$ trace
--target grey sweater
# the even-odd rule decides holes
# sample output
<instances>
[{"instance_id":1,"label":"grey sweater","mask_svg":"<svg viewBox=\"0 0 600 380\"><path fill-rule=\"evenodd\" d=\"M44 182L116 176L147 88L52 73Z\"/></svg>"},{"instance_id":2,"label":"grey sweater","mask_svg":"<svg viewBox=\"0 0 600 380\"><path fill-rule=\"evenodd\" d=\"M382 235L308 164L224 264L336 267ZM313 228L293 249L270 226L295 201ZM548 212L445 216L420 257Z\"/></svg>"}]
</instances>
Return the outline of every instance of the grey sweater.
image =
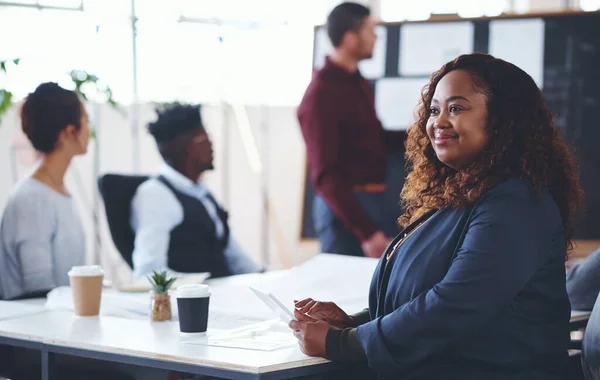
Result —
<instances>
[{"instance_id":1,"label":"grey sweater","mask_svg":"<svg viewBox=\"0 0 600 380\"><path fill-rule=\"evenodd\" d=\"M5 207L0 225L0 299L12 299L35 293L50 290L55 287L69 284L68 271L73 265L83 265L85 258L85 239L83 229L72 198L62 195L36 179L28 178L20 182L11 194Z\"/></svg>"}]
</instances>

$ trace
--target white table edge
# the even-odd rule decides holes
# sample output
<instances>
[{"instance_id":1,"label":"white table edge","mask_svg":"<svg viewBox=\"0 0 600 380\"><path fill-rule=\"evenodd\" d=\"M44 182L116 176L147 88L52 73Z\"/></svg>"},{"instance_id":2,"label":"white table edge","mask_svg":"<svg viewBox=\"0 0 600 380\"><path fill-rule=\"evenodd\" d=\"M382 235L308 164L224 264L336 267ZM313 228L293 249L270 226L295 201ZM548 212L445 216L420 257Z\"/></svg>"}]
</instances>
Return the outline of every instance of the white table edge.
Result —
<instances>
[{"instance_id":1,"label":"white table edge","mask_svg":"<svg viewBox=\"0 0 600 380\"><path fill-rule=\"evenodd\" d=\"M288 370L292 370L309 366L332 363L324 358L307 357L307 359L279 364L257 367L232 364L233 363L214 361L215 360L207 361L200 359L191 359L183 357L163 354L158 354L136 350L122 349L91 344L87 344L75 343L63 340L50 338L42 340L44 344L63 347L78 350L85 350L108 354L112 354L166 362L170 362L221 370L229 370L253 374L264 374Z\"/></svg>"}]
</instances>

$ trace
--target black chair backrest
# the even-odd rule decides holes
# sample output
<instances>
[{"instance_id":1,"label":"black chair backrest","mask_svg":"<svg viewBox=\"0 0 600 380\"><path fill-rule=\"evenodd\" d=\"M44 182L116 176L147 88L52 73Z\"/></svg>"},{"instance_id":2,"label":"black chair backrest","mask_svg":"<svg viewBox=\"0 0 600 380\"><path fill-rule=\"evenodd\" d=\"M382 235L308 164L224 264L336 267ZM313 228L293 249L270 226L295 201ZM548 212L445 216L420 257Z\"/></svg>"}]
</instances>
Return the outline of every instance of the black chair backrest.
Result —
<instances>
[{"instance_id":1,"label":"black chair backrest","mask_svg":"<svg viewBox=\"0 0 600 380\"><path fill-rule=\"evenodd\" d=\"M98 178L98 186L101 194L104 201L106 214L110 232L114 243L123 258L131 268L133 268L132 255L134 247L135 234L130 225L131 203L137 189L142 183L149 179L149 176L106 174Z\"/></svg>"}]
</instances>

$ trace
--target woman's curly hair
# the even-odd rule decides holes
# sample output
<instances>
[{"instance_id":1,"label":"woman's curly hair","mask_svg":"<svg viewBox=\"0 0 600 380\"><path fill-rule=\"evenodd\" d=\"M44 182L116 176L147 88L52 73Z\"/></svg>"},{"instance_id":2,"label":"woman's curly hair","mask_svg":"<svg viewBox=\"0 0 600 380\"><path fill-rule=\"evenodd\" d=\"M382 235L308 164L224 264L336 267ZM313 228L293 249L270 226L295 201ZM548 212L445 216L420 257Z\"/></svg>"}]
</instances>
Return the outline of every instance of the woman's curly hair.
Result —
<instances>
[{"instance_id":1,"label":"woman's curly hair","mask_svg":"<svg viewBox=\"0 0 600 380\"><path fill-rule=\"evenodd\" d=\"M409 128L406 144L406 155L409 172L401 197L405 214L398 220L402 226L406 226L429 211L445 207L459 207L473 204L492 187L508 177L524 178L531 182L536 192L540 193L543 188L548 189L556 202L561 213L567 246L571 248L573 214L582 203L583 193L579 180L577 164L553 120L553 116L536 84L530 76L514 65L486 54L475 53L461 56L446 64L431 76L429 84L424 87L416 112L416 122ZM470 75L476 90L486 95L487 107L487 132L490 137L488 145L480 155L464 170L456 171L438 160L426 131L426 125L430 115L429 108L437 85L444 76L454 70L464 70Z\"/></svg>"}]
</instances>

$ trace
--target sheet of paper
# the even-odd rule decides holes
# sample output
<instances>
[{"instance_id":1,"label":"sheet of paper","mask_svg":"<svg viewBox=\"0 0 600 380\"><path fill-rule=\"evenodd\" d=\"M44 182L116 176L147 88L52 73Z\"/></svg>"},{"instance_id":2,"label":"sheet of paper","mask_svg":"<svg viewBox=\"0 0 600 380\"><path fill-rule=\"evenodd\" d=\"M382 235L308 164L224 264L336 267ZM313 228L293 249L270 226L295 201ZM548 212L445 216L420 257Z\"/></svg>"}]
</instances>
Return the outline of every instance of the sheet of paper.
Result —
<instances>
[{"instance_id":1,"label":"sheet of paper","mask_svg":"<svg viewBox=\"0 0 600 380\"><path fill-rule=\"evenodd\" d=\"M244 315L252 318L261 319L277 318L277 314L272 311L253 294L249 287L250 286L274 295L289 309L293 309L293 301L309 297L326 301L333 301L346 308L351 313L367 308L369 285L378 260L362 257L352 257L329 254L319 254L307 261L288 270L280 272L273 276L267 273L254 279L251 283L244 281L237 281L236 276L229 279L218 279L206 281L211 288L210 312L217 311L223 315Z\"/></svg>"},{"instance_id":2,"label":"sheet of paper","mask_svg":"<svg viewBox=\"0 0 600 380\"><path fill-rule=\"evenodd\" d=\"M377 39L374 48L373 57L362 61L359 65L359 69L364 77L368 79L376 79L384 76L385 72L387 33L387 29L383 26L376 26ZM321 27L316 31L313 62L313 66L315 69L319 69L323 67L325 61L325 57L333 51L333 47L327 34L325 27Z\"/></svg>"},{"instance_id":3,"label":"sheet of paper","mask_svg":"<svg viewBox=\"0 0 600 380\"><path fill-rule=\"evenodd\" d=\"M333 50L333 48L329 38L325 27L320 27L316 30L314 44L313 63L313 67L316 71L322 68L325 62L325 57L330 54Z\"/></svg>"},{"instance_id":4,"label":"sheet of paper","mask_svg":"<svg viewBox=\"0 0 600 380\"><path fill-rule=\"evenodd\" d=\"M375 43L372 58L361 61L359 65L359 70L364 77L368 79L377 79L383 77L385 73L387 38L387 29L382 26L377 26L376 29L377 39Z\"/></svg>"},{"instance_id":5,"label":"sheet of paper","mask_svg":"<svg viewBox=\"0 0 600 380\"><path fill-rule=\"evenodd\" d=\"M428 76L433 72L438 70L444 64L460 55L473 52L474 34L474 28L472 22L442 22L438 23L428 23L408 24L401 26L400 35L399 72L402 76L411 75L424 75Z\"/></svg>"},{"instance_id":6,"label":"sheet of paper","mask_svg":"<svg viewBox=\"0 0 600 380\"><path fill-rule=\"evenodd\" d=\"M234 329L253 324L259 323L264 321L266 319L263 317L258 317L250 316L243 314L238 314L224 313L213 309L209 309L209 313L208 330L229 330Z\"/></svg>"},{"instance_id":7,"label":"sheet of paper","mask_svg":"<svg viewBox=\"0 0 600 380\"><path fill-rule=\"evenodd\" d=\"M319 254L304 263L290 269L284 279L278 278L254 285L264 291L274 294L283 304L292 309L295 300L299 300L310 297L317 300L332 301L349 313L354 313L362 310L368 306L368 296L369 286L378 260L364 257L352 257L330 254ZM253 301L254 308L270 312L266 306L262 305L260 300ZM273 319L277 315L271 313Z\"/></svg>"},{"instance_id":8,"label":"sheet of paper","mask_svg":"<svg viewBox=\"0 0 600 380\"><path fill-rule=\"evenodd\" d=\"M414 120L414 113L421 96L422 89L428 82L428 78L386 78L378 81L375 87L375 104L377 114L385 129L392 130L405 130L411 125Z\"/></svg>"},{"instance_id":9,"label":"sheet of paper","mask_svg":"<svg viewBox=\"0 0 600 380\"><path fill-rule=\"evenodd\" d=\"M45 307L35 305L25 304L18 301L0 301L0 320L15 318L40 313L45 311Z\"/></svg>"},{"instance_id":10,"label":"sheet of paper","mask_svg":"<svg viewBox=\"0 0 600 380\"><path fill-rule=\"evenodd\" d=\"M272 351L284 348L292 347L298 344L298 342L294 337L291 331L288 333L268 333L263 335L248 337L242 337L229 339L209 338L204 342L190 343L191 344L198 344L222 347L243 349L263 351Z\"/></svg>"},{"instance_id":11,"label":"sheet of paper","mask_svg":"<svg viewBox=\"0 0 600 380\"><path fill-rule=\"evenodd\" d=\"M544 43L545 25L543 19L535 19L509 20L495 20L490 22L489 37L489 53L497 58L503 59L516 65L529 74L540 88L543 86L544 54Z\"/></svg>"},{"instance_id":12,"label":"sheet of paper","mask_svg":"<svg viewBox=\"0 0 600 380\"><path fill-rule=\"evenodd\" d=\"M208 332L206 337L194 338L186 338L182 343L191 344L213 346L243 349L265 351L271 351L298 345L297 340L290 329L278 319L273 319L257 323L251 324L234 329Z\"/></svg>"}]
</instances>

